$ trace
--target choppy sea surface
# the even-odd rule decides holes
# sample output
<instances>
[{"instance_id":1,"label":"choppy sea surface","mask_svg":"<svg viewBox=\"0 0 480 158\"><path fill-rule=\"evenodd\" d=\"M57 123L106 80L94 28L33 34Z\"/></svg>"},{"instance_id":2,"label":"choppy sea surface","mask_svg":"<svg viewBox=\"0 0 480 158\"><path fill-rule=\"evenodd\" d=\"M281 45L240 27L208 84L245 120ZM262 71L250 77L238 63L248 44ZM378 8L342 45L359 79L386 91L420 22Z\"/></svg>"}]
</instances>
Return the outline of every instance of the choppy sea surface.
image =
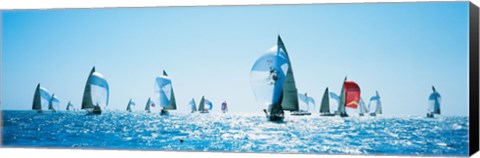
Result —
<instances>
[{"instance_id":1,"label":"choppy sea surface","mask_svg":"<svg viewBox=\"0 0 480 158\"><path fill-rule=\"evenodd\" d=\"M161 116L157 113L146 113L106 112L101 115L88 115L84 112L46 112L39 114L33 111L7 111L2 111L2 146L13 147L38 147L116 149L155 150L242 152L295 153L320 154L359 154L388 155L425 155L468 156L468 117L442 116L433 119L419 116L397 116L361 117L355 116L346 118L334 117L321 117L316 114L309 116L287 116L283 123L268 122L262 113L254 114L182 114L172 113L167 116Z\"/></svg>"}]
</instances>

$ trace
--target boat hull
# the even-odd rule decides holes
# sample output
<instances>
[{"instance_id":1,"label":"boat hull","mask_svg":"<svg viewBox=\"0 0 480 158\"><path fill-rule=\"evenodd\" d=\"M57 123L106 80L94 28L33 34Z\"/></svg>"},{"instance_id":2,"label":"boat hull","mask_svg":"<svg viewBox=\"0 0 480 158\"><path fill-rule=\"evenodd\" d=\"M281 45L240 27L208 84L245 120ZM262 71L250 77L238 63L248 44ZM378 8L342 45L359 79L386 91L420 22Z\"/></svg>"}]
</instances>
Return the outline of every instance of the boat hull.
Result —
<instances>
[{"instance_id":1,"label":"boat hull","mask_svg":"<svg viewBox=\"0 0 480 158\"><path fill-rule=\"evenodd\" d=\"M335 116L335 114L333 113L321 113L320 116Z\"/></svg>"},{"instance_id":2,"label":"boat hull","mask_svg":"<svg viewBox=\"0 0 480 158\"><path fill-rule=\"evenodd\" d=\"M161 110L160 115L169 115L169 112L166 110Z\"/></svg>"},{"instance_id":3,"label":"boat hull","mask_svg":"<svg viewBox=\"0 0 480 158\"><path fill-rule=\"evenodd\" d=\"M433 113L427 113L426 116L428 118L434 118L434 117Z\"/></svg>"},{"instance_id":4,"label":"boat hull","mask_svg":"<svg viewBox=\"0 0 480 158\"><path fill-rule=\"evenodd\" d=\"M370 113L370 117L371 116L375 117L376 115L376 113Z\"/></svg>"}]
</instances>

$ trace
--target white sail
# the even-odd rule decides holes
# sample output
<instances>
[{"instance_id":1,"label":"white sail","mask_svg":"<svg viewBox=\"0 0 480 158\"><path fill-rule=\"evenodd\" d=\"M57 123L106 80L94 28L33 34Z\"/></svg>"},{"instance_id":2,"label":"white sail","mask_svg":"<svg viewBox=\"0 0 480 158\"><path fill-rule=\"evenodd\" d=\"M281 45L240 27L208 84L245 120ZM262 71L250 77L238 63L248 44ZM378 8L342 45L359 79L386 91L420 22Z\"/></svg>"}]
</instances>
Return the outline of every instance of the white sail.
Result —
<instances>
[{"instance_id":1,"label":"white sail","mask_svg":"<svg viewBox=\"0 0 480 158\"><path fill-rule=\"evenodd\" d=\"M163 75L156 78L156 93L158 100L159 98L160 107L162 107L164 109L175 110L176 108L176 103L173 90L171 79L168 76L165 71L163 71Z\"/></svg>"},{"instance_id":2,"label":"white sail","mask_svg":"<svg viewBox=\"0 0 480 158\"><path fill-rule=\"evenodd\" d=\"M359 106L361 106L359 108L360 112L358 113L363 114L368 113L368 111L367 107L364 102L363 99L364 98L360 98Z\"/></svg>"},{"instance_id":3,"label":"white sail","mask_svg":"<svg viewBox=\"0 0 480 158\"><path fill-rule=\"evenodd\" d=\"M347 77L345 77L344 81L343 81L341 90L339 99L338 104L338 110L337 110L341 115L346 114L345 103L345 89L344 85L346 80L347 80Z\"/></svg>"},{"instance_id":4,"label":"white sail","mask_svg":"<svg viewBox=\"0 0 480 158\"><path fill-rule=\"evenodd\" d=\"M130 112L132 111L131 106L135 106L136 104L134 100L132 99L130 99L127 106L126 110Z\"/></svg>"},{"instance_id":5,"label":"white sail","mask_svg":"<svg viewBox=\"0 0 480 158\"><path fill-rule=\"evenodd\" d=\"M279 103L282 94L284 81L287 71L289 66L287 57L284 51L276 46L273 46L267 53L263 55L256 61L251 70L250 76L250 80L252 88L254 92L256 99L260 104L269 106L269 112L272 108L273 104Z\"/></svg>"},{"instance_id":6,"label":"white sail","mask_svg":"<svg viewBox=\"0 0 480 158\"><path fill-rule=\"evenodd\" d=\"M69 111L74 109L70 109L73 108L73 103L72 105L70 101L69 101L66 107L66 110Z\"/></svg>"},{"instance_id":7,"label":"white sail","mask_svg":"<svg viewBox=\"0 0 480 158\"><path fill-rule=\"evenodd\" d=\"M33 102L32 106L32 110L34 110L41 111L43 106L47 107L51 98L51 96L47 89L44 89L46 88L40 86L40 84L37 84L36 90L35 90Z\"/></svg>"},{"instance_id":8,"label":"white sail","mask_svg":"<svg viewBox=\"0 0 480 158\"><path fill-rule=\"evenodd\" d=\"M435 114L441 114L440 105L441 101L441 97L439 93L435 91L435 89L434 88L434 92L430 95L428 100L429 102L429 107L428 112Z\"/></svg>"},{"instance_id":9,"label":"white sail","mask_svg":"<svg viewBox=\"0 0 480 158\"><path fill-rule=\"evenodd\" d=\"M52 97L50 99L48 109L51 110L55 111L55 107L59 108L60 102L60 101L56 95L54 94L52 94Z\"/></svg>"},{"instance_id":10,"label":"white sail","mask_svg":"<svg viewBox=\"0 0 480 158\"><path fill-rule=\"evenodd\" d=\"M82 109L92 109L97 105L101 107L105 107L108 106L109 98L109 87L108 83L104 77L99 72L95 72L95 67L93 67L87 80L86 86L85 87L84 94L82 102Z\"/></svg>"},{"instance_id":11,"label":"white sail","mask_svg":"<svg viewBox=\"0 0 480 158\"><path fill-rule=\"evenodd\" d=\"M204 96L202 96L202 97L199 104L198 111L202 112L203 113L208 112L208 108L206 108L205 100L206 100Z\"/></svg>"},{"instance_id":12,"label":"white sail","mask_svg":"<svg viewBox=\"0 0 480 158\"><path fill-rule=\"evenodd\" d=\"M145 111L149 112L152 110L150 110L152 106L153 108L155 105L155 103L150 99L152 98L148 98L147 102L145 106Z\"/></svg>"},{"instance_id":13,"label":"white sail","mask_svg":"<svg viewBox=\"0 0 480 158\"><path fill-rule=\"evenodd\" d=\"M379 95L378 91L377 91L375 96L373 96L371 97L369 102L368 109L372 110L371 113L380 114L382 114L381 99Z\"/></svg>"},{"instance_id":14,"label":"white sail","mask_svg":"<svg viewBox=\"0 0 480 158\"><path fill-rule=\"evenodd\" d=\"M313 98L305 94L298 93L298 97L303 103L304 104L300 104L299 109L299 110L304 111L309 111L311 105L315 105L315 102Z\"/></svg>"},{"instance_id":15,"label":"white sail","mask_svg":"<svg viewBox=\"0 0 480 158\"><path fill-rule=\"evenodd\" d=\"M196 111L197 111L195 100L192 98L193 99L189 102L190 108L191 106L191 111L192 113Z\"/></svg>"}]
</instances>

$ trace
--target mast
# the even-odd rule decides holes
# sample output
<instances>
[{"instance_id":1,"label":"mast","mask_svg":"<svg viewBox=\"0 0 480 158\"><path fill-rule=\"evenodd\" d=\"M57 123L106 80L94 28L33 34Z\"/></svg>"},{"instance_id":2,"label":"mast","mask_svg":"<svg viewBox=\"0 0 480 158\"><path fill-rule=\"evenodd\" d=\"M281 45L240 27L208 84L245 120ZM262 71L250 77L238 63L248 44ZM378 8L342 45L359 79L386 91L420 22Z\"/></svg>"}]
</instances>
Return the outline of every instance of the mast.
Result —
<instances>
[{"instance_id":1,"label":"mast","mask_svg":"<svg viewBox=\"0 0 480 158\"><path fill-rule=\"evenodd\" d=\"M280 36L281 35L278 35L277 46L279 51L283 51L285 53L287 61L289 66L286 74L283 86L283 92L282 94L283 96L281 104L283 110L292 111L299 111L298 91L295 84L294 76L292 68L291 60L290 59L286 48Z\"/></svg>"},{"instance_id":2,"label":"mast","mask_svg":"<svg viewBox=\"0 0 480 158\"><path fill-rule=\"evenodd\" d=\"M318 112L323 113L330 113L330 107L329 92L329 88L327 87L324 92L322 99L322 100L320 107L320 111Z\"/></svg>"}]
</instances>

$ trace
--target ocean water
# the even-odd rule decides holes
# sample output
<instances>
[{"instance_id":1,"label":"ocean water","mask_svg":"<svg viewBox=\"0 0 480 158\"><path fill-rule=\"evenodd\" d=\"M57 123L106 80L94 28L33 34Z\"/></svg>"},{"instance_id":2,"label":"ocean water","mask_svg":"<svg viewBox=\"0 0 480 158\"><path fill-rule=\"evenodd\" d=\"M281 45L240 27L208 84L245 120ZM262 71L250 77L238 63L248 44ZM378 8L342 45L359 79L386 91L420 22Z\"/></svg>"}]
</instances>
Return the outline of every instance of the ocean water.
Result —
<instances>
[{"instance_id":1,"label":"ocean water","mask_svg":"<svg viewBox=\"0 0 480 158\"><path fill-rule=\"evenodd\" d=\"M164 150L191 151L238 152L296 153L317 154L362 154L385 155L427 155L468 156L468 117L453 117L441 116L433 119L417 116L408 116L352 117L345 118L335 117L321 117L315 114L311 116L287 116L283 123L268 122L263 114L182 114L172 113L168 116L161 116L157 113L146 113L106 112L101 115L87 115L83 112L46 112L39 114L33 111L8 111L2 111L3 126L2 131L2 146L15 147L87 148L104 149Z\"/></svg>"}]
</instances>

